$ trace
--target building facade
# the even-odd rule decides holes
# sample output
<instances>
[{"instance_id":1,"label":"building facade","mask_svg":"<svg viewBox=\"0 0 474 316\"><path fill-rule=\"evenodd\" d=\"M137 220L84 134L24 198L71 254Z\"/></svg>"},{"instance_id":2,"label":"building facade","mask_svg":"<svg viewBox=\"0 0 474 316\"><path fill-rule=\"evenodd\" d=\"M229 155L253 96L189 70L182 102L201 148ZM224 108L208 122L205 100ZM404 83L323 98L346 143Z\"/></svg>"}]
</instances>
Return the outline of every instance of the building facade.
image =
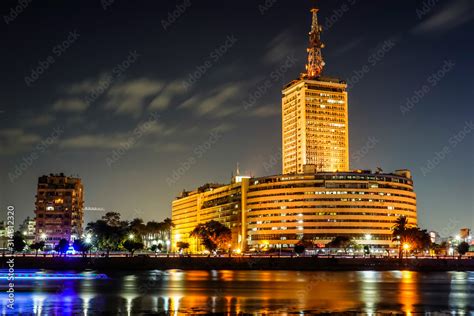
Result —
<instances>
[{"instance_id":1,"label":"building facade","mask_svg":"<svg viewBox=\"0 0 474 316\"><path fill-rule=\"evenodd\" d=\"M349 171L348 99L347 90L347 85L343 80L321 76L325 65L322 55L322 49L324 45L321 40L322 27L318 24L318 8L311 9L312 21L308 44L306 70L298 79L291 82L283 88L282 95L282 174L299 173L304 173L307 165L318 171L323 172Z\"/></svg>"},{"instance_id":2,"label":"building facade","mask_svg":"<svg viewBox=\"0 0 474 316\"><path fill-rule=\"evenodd\" d=\"M81 179L72 177L68 177L63 174L51 174L39 177L38 182L36 200L35 219L36 223L35 232L35 237L36 241L44 240L48 247L53 247L63 238L70 241L82 235L83 229L83 208L84 203L83 196L84 194Z\"/></svg>"},{"instance_id":3,"label":"building facade","mask_svg":"<svg viewBox=\"0 0 474 316\"><path fill-rule=\"evenodd\" d=\"M347 86L342 80L320 77L312 80L306 79L295 80L286 86L282 92L282 174L304 173L305 165L313 165L317 171L349 171L348 105Z\"/></svg>"},{"instance_id":4,"label":"building facade","mask_svg":"<svg viewBox=\"0 0 474 316\"><path fill-rule=\"evenodd\" d=\"M36 231L35 230L36 224L35 220L31 218L28 216L19 227L19 230L22 234L27 244L29 244L33 243L35 239L35 235Z\"/></svg>"},{"instance_id":5,"label":"building facade","mask_svg":"<svg viewBox=\"0 0 474 316\"><path fill-rule=\"evenodd\" d=\"M172 203L172 219L175 225L172 238L173 248L178 240L189 242L191 251L201 251L198 241L188 235L199 224L214 219L232 229L232 249L253 250L265 248L291 248L302 239L311 240L316 244L325 245L337 236L348 236L359 244L386 247L396 246L392 240L392 229L398 216L407 216L410 225L417 225L416 197L410 172L406 170L401 170L391 174L373 173L366 171L323 173L312 173L280 175L257 178L245 178L227 185L207 185L190 192L185 192Z\"/></svg>"},{"instance_id":6,"label":"building facade","mask_svg":"<svg viewBox=\"0 0 474 316\"><path fill-rule=\"evenodd\" d=\"M248 177L240 180L242 181L232 183L228 185L216 184L207 184L193 191L183 191L180 197L172 202L172 221L175 225L171 238L172 249L176 247L176 243L180 241L190 242L190 251L197 252L204 250L197 239L189 237L192 230L200 223L205 223L211 220L218 221L230 228L232 233L232 249L240 248L242 243L242 214L241 210L245 208L245 194L241 187L246 187L245 182L248 186Z\"/></svg>"}]
</instances>

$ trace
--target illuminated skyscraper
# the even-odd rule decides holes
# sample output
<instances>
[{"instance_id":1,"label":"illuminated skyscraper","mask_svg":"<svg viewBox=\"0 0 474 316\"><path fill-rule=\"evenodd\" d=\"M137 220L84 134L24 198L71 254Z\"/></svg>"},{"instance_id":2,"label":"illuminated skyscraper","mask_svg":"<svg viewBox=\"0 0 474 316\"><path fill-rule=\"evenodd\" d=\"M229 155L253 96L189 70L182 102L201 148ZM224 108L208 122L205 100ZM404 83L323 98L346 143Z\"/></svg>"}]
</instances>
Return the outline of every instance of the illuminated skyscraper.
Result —
<instances>
[{"instance_id":1,"label":"illuminated skyscraper","mask_svg":"<svg viewBox=\"0 0 474 316\"><path fill-rule=\"evenodd\" d=\"M348 108L347 85L343 80L321 76L324 65L321 50L324 46L320 39L322 29L318 22L317 15L318 9L312 9L312 26L309 34L308 59L306 66L306 72L301 74L300 78L291 82L285 86L282 92L282 147L283 161L282 170L283 174L294 173L302 173L306 170L322 171L329 172L349 170Z\"/></svg>"}]
</instances>

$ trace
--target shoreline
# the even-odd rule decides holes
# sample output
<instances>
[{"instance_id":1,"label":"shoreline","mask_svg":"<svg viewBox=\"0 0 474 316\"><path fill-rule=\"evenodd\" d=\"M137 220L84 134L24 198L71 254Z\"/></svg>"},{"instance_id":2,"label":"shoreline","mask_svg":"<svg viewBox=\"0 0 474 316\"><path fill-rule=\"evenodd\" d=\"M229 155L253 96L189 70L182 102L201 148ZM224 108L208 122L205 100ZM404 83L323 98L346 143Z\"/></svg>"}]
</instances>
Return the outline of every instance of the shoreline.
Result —
<instances>
[{"instance_id":1,"label":"shoreline","mask_svg":"<svg viewBox=\"0 0 474 316\"><path fill-rule=\"evenodd\" d=\"M474 271L474 259L405 259L401 260L390 258L328 258L306 257L281 258L275 257L271 258L267 257L113 257L109 258L99 257L86 258L78 257L14 257L15 269L39 269L63 271L77 271L94 270L102 272L113 271L135 271L179 269L184 270L282 270L305 271L362 271L366 270L377 271L404 270L432 272L455 271ZM2 260L1 269L8 269L7 260Z\"/></svg>"}]
</instances>

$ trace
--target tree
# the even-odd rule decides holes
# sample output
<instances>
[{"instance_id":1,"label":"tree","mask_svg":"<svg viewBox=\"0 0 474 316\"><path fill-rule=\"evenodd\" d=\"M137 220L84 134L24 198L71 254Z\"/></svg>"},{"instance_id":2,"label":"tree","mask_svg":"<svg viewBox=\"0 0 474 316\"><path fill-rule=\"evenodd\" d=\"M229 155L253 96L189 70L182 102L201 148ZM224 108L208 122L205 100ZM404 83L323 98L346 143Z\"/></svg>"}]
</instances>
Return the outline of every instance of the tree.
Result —
<instances>
[{"instance_id":1,"label":"tree","mask_svg":"<svg viewBox=\"0 0 474 316\"><path fill-rule=\"evenodd\" d=\"M130 230L127 221L120 221L120 214L118 213L109 212L99 220L92 222L88 223L86 230L90 232L94 237L94 244L98 249L106 251L107 258L112 250L118 250L122 242L126 237Z\"/></svg>"},{"instance_id":2,"label":"tree","mask_svg":"<svg viewBox=\"0 0 474 316\"><path fill-rule=\"evenodd\" d=\"M295 243L294 249L295 253L300 254L304 253L305 251L305 246L303 242L301 241L299 241L296 245Z\"/></svg>"},{"instance_id":3,"label":"tree","mask_svg":"<svg viewBox=\"0 0 474 316\"><path fill-rule=\"evenodd\" d=\"M26 245L26 241L25 243L22 233L18 231L17 230L14 234L13 239L13 252L19 252L23 251Z\"/></svg>"},{"instance_id":4,"label":"tree","mask_svg":"<svg viewBox=\"0 0 474 316\"><path fill-rule=\"evenodd\" d=\"M211 252L215 251L219 249L224 249L228 247L227 245L231 242L232 237L230 229L219 222L212 220L202 224L198 224L190 234L192 237L196 237L200 239L201 243L205 248Z\"/></svg>"},{"instance_id":5,"label":"tree","mask_svg":"<svg viewBox=\"0 0 474 316\"><path fill-rule=\"evenodd\" d=\"M120 220L121 216L120 213L116 212L107 212L102 218L106 223L107 225L112 226L118 227L121 226L121 222Z\"/></svg>"},{"instance_id":6,"label":"tree","mask_svg":"<svg viewBox=\"0 0 474 316\"><path fill-rule=\"evenodd\" d=\"M171 238L171 232L173 227L174 229L175 225L170 218L165 218L163 222L162 223L162 228L163 240L170 240Z\"/></svg>"},{"instance_id":7,"label":"tree","mask_svg":"<svg viewBox=\"0 0 474 316\"><path fill-rule=\"evenodd\" d=\"M340 248L344 249L344 252L347 253L348 249L352 247L355 247L355 243L350 237L344 236L337 236L330 242L325 246L328 248Z\"/></svg>"},{"instance_id":8,"label":"tree","mask_svg":"<svg viewBox=\"0 0 474 316\"><path fill-rule=\"evenodd\" d=\"M88 252L92 247L93 246L89 243L87 243L82 239L75 239L73 243L73 247L76 251L81 252L82 256L85 257L86 257Z\"/></svg>"},{"instance_id":9,"label":"tree","mask_svg":"<svg viewBox=\"0 0 474 316\"><path fill-rule=\"evenodd\" d=\"M132 220L129 225L131 231L132 231L136 234L141 236L145 235L147 231L146 226L143 221L143 220L139 218L136 218Z\"/></svg>"},{"instance_id":10,"label":"tree","mask_svg":"<svg viewBox=\"0 0 474 316\"><path fill-rule=\"evenodd\" d=\"M29 247L33 250L35 250L35 256L37 256L39 250L43 250L45 245L45 242L43 241L38 242L34 243Z\"/></svg>"},{"instance_id":11,"label":"tree","mask_svg":"<svg viewBox=\"0 0 474 316\"><path fill-rule=\"evenodd\" d=\"M179 251L185 250L189 248L190 246L191 245L187 242L184 242L180 241L179 243L178 241L176 245Z\"/></svg>"},{"instance_id":12,"label":"tree","mask_svg":"<svg viewBox=\"0 0 474 316\"><path fill-rule=\"evenodd\" d=\"M393 230L392 237L393 235L392 241L395 241L400 240L401 237L405 232L408 227L408 221L407 217L403 216L401 216L396 219L394 227L391 229Z\"/></svg>"},{"instance_id":13,"label":"tree","mask_svg":"<svg viewBox=\"0 0 474 316\"><path fill-rule=\"evenodd\" d=\"M412 227L409 226L407 217L401 215L395 222L393 229L393 241L399 241L399 258L401 259L403 255L402 246L405 245L409 246L409 250L416 251L421 251L425 249L429 249L431 245L431 239L428 232L426 230L422 230L416 226Z\"/></svg>"},{"instance_id":14,"label":"tree","mask_svg":"<svg viewBox=\"0 0 474 316\"><path fill-rule=\"evenodd\" d=\"M137 241L129 239L128 239L123 243L123 247L128 251L129 251L131 256L133 256L133 255L136 250L140 250L143 249L144 245L141 241Z\"/></svg>"},{"instance_id":15,"label":"tree","mask_svg":"<svg viewBox=\"0 0 474 316\"><path fill-rule=\"evenodd\" d=\"M61 254L64 254L64 257L69 247L69 242L65 239L64 238L59 241L59 243L55 246L54 250Z\"/></svg>"},{"instance_id":16,"label":"tree","mask_svg":"<svg viewBox=\"0 0 474 316\"><path fill-rule=\"evenodd\" d=\"M468 252L470 247L468 243L466 242L461 242L457 247L457 249L458 253L462 256L466 254Z\"/></svg>"}]
</instances>

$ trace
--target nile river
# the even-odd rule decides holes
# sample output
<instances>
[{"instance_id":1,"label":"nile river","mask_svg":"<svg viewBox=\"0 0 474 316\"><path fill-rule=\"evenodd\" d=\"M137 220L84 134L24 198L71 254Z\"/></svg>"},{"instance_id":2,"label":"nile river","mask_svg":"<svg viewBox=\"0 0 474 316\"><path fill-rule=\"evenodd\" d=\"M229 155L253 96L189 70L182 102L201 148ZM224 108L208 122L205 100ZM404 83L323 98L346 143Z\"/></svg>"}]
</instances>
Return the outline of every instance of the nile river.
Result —
<instances>
[{"instance_id":1,"label":"nile river","mask_svg":"<svg viewBox=\"0 0 474 316\"><path fill-rule=\"evenodd\" d=\"M107 278L92 278L85 274L79 274L75 277L65 274L56 279L52 271L47 278L26 277L16 280L14 314L55 315L93 315L101 313L105 315L136 315L165 314L180 315L202 313L219 313L232 314L241 313L262 314L302 314L336 312L359 312L364 314L396 312L410 313L425 312L474 315L474 272L458 272L426 273L402 271L375 272L371 271L349 272L246 271L182 271L178 270L156 271L135 273L107 274ZM6 303L6 279L1 281L2 299L2 314L9 313Z\"/></svg>"}]
</instances>

